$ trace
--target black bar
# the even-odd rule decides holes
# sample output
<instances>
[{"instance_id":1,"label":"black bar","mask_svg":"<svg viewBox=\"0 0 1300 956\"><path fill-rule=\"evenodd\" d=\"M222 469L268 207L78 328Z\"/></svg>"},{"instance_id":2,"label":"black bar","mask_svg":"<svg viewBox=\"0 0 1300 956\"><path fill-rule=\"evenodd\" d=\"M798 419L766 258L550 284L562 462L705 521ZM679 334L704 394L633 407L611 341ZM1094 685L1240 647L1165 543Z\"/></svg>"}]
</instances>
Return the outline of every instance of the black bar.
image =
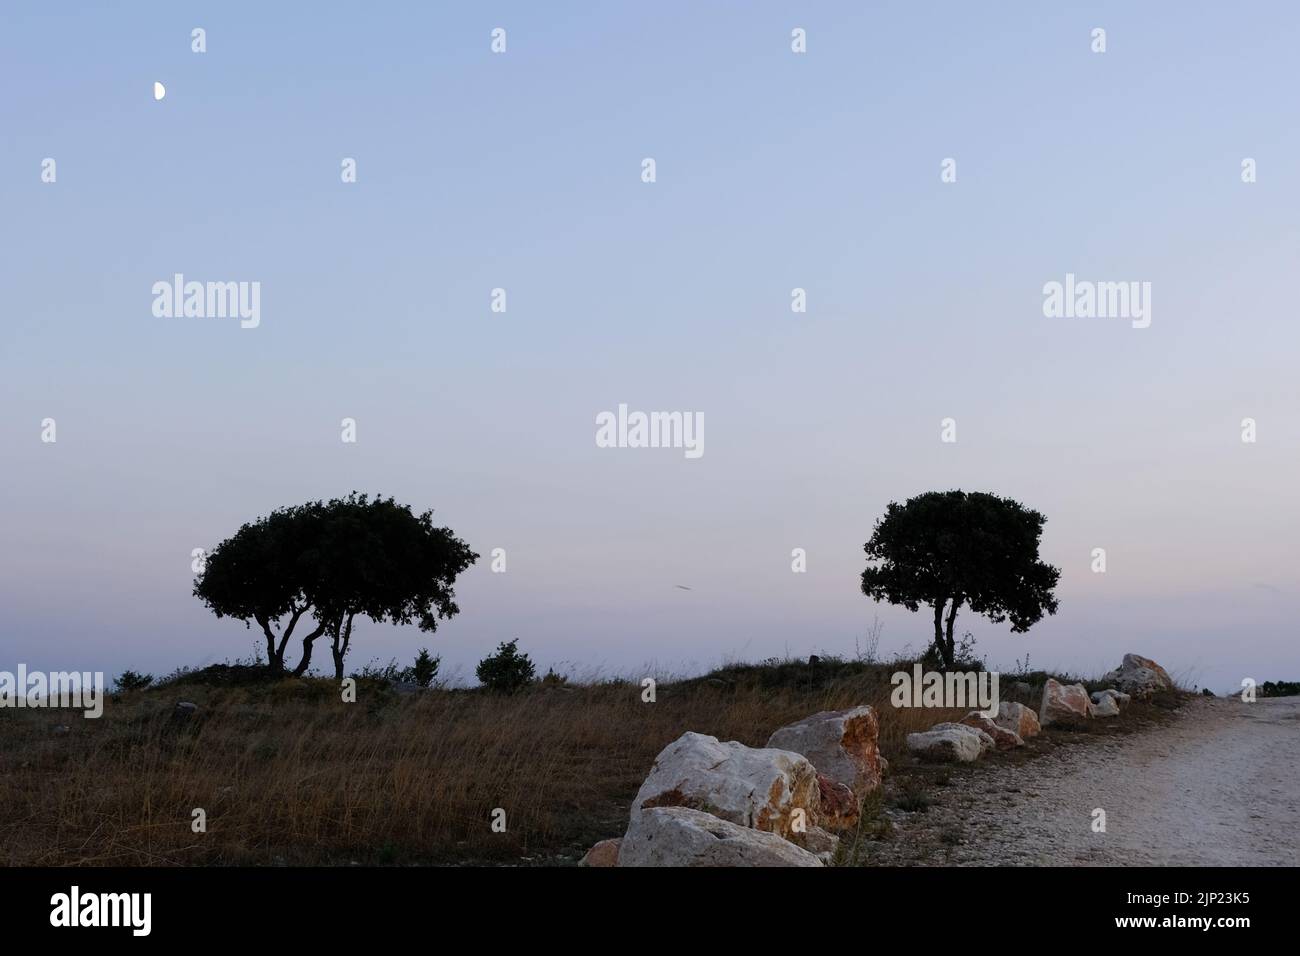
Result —
<instances>
[{"instance_id":1,"label":"black bar","mask_svg":"<svg viewBox=\"0 0 1300 956\"><path fill-rule=\"evenodd\" d=\"M32 937L135 942L132 927L54 927L54 897L77 887L83 905L88 894L149 893L149 939L210 944L286 939L296 944L451 939L464 932L484 942L533 933L538 943L608 931L642 937L687 929L665 923L691 915L699 937L732 936L747 922L770 933L817 934L832 921L873 934L894 927L954 929L959 922L996 934L1044 929L1080 942L1105 929L1118 934L1184 940L1195 933L1226 945L1250 939L1252 931L1287 932L1294 926L1296 869L1204 868L868 868L819 874L779 869L677 870L490 868L73 868L0 870L0 902L7 942ZM1244 919L1249 925L1203 927L1178 921ZM1154 925L1119 925L1120 919L1154 919Z\"/></svg>"}]
</instances>

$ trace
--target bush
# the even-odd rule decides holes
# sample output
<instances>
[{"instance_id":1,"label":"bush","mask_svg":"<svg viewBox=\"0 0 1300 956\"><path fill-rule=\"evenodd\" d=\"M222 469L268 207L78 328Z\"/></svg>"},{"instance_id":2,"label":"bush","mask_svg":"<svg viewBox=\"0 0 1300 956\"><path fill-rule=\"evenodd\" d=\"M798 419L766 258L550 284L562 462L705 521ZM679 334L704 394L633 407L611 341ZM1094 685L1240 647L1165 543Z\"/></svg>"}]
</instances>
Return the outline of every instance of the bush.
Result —
<instances>
[{"instance_id":1,"label":"bush","mask_svg":"<svg viewBox=\"0 0 1300 956\"><path fill-rule=\"evenodd\" d=\"M253 658L249 658L214 664L198 669L182 666L154 683L153 687L191 685L231 687L238 686L251 686L275 683L283 679L285 674L273 672L263 661Z\"/></svg>"},{"instance_id":2,"label":"bush","mask_svg":"<svg viewBox=\"0 0 1300 956\"><path fill-rule=\"evenodd\" d=\"M119 692L130 692L145 689L154 683L154 677L149 674L143 674L127 669L114 680Z\"/></svg>"},{"instance_id":3,"label":"bush","mask_svg":"<svg viewBox=\"0 0 1300 956\"><path fill-rule=\"evenodd\" d=\"M395 659L391 659L387 664L379 664L378 659L373 659L351 675L354 679L373 681L383 683L395 683L407 680L412 668L400 668Z\"/></svg>"},{"instance_id":4,"label":"bush","mask_svg":"<svg viewBox=\"0 0 1300 956\"><path fill-rule=\"evenodd\" d=\"M500 643L496 653L485 658L477 665L476 676L484 686L491 690L509 693L519 690L533 680L535 670L531 659L525 654L520 654L517 649L517 640Z\"/></svg>"},{"instance_id":5,"label":"bush","mask_svg":"<svg viewBox=\"0 0 1300 956\"><path fill-rule=\"evenodd\" d=\"M421 648L413 665L404 672L413 683L426 688L430 686L438 673L440 662L440 657L431 656L427 648Z\"/></svg>"},{"instance_id":6,"label":"bush","mask_svg":"<svg viewBox=\"0 0 1300 956\"><path fill-rule=\"evenodd\" d=\"M560 687L567 686L568 682L568 677L554 672L553 668L548 668L547 672L541 679L541 684L545 687Z\"/></svg>"}]
</instances>

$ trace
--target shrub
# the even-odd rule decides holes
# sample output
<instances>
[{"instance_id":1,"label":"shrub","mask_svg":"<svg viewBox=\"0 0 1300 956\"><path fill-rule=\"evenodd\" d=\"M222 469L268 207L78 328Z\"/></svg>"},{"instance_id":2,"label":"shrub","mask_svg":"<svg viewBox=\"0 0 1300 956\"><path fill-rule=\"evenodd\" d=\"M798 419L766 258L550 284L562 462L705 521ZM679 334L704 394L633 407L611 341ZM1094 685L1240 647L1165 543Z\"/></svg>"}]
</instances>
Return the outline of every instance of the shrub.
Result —
<instances>
[{"instance_id":1,"label":"shrub","mask_svg":"<svg viewBox=\"0 0 1300 956\"><path fill-rule=\"evenodd\" d=\"M399 667L395 659L391 659L387 664L380 664L377 659L373 659L351 675L354 679L374 681L384 683L394 683L406 680L411 668L404 669Z\"/></svg>"},{"instance_id":2,"label":"shrub","mask_svg":"<svg viewBox=\"0 0 1300 956\"><path fill-rule=\"evenodd\" d=\"M145 689L154 683L154 677L149 674L143 674L127 669L114 680L119 692L130 692Z\"/></svg>"},{"instance_id":3,"label":"shrub","mask_svg":"<svg viewBox=\"0 0 1300 956\"><path fill-rule=\"evenodd\" d=\"M485 658L477 665L476 676L484 686L491 690L509 693L519 690L533 680L535 670L531 658L517 651L517 640L500 643L496 653Z\"/></svg>"},{"instance_id":4,"label":"shrub","mask_svg":"<svg viewBox=\"0 0 1300 956\"><path fill-rule=\"evenodd\" d=\"M895 797L894 804L898 808L908 812L927 812L933 802L923 785L913 780L908 779L902 789Z\"/></svg>"},{"instance_id":5,"label":"shrub","mask_svg":"<svg viewBox=\"0 0 1300 956\"><path fill-rule=\"evenodd\" d=\"M283 675L273 672L260 661L239 659L232 663L228 662L213 664L203 668L179 667L160 681L156 682L154 686L170 685L174 686L191 685L232 687L237 686L250 686L272 683L282 679Z\"/></svg>"},{"instance_id":6,"label":"shrub","mask_svg":"<svg viewBox=\"0 0 1300 956\"><path fill-rule=\"evenodd\" d=\"M411 681L420 686L426 688L430 686L438 673L440 662L440 657L431 656L427 648L421 648L412 666L406 670L405 674Z\"/></svg>"}]
</instances>

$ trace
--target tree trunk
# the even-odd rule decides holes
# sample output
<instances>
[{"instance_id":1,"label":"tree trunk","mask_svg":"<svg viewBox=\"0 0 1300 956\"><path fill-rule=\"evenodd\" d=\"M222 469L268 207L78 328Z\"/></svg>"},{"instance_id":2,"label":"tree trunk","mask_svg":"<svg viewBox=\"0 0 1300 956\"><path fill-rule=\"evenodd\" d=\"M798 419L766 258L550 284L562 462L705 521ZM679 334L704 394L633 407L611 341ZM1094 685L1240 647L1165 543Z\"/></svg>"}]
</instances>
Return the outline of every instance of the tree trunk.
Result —
<instances>
[{"instance_id":1,"label":"tree trunk","mask_svg":"<svg viewBox=\"0 0 1300 956\"><path fill-rule=\"evenodd\" d=\"M327 624L319 624L316 629L304 637L303 642L303 651L302 656L298 664L293 671L293 676L297 677L302 676L309 666L311 657L313 642L326 630Z\"/></svg>"},{"instance_id":2,"label":"tree trunk","mask_svg":"<svg viewBox=\"0 0 1300 956\"><path fill-rule=\"evenodd\" d=\"M353 620L353 613L348 613L346 624L340 627L340 621L335 624L332 649L335 668L335 679L341 681L343 677L344 660L349 646ZM342 631L342 638L340 643L340 631Z\"/></svg>"},{"instance_id":3,"label":"tree trunk","mask_svg":"<svg viewBox=\"0 0 1300 956\"><path fill-rule=\"evenodd\" d=\"M267 618L259 615L256 619L263 631L267 643L268 659L268 665L272 671L283 671L283 650L277 651L275 637Z\"/></svg>"},{"instance_id":4,"label":"tree trunk","mask_svg":"<svg viewBox=\"0 0 1300 956\"><path fill-rule=\"evenodd\" d=\"M947 598L935 599L934 608L935 612L934 619L934 628L935 632L934 647L940 658L945 664L949 664L949 655L944 644L943 619L943 613Z\"/></svg>"},{"instance_id":5,"label":"tree trunk","mask_svg":"<svg viewBox=\"0 0 1300 956\"><path fill-rule=\"evenodd\" d=\"M957 595L953 599L946 623L946 646L945 657L947 665L951 668L955 663L954 624L958 609L963 602L963 596Z\"/></svg>"},{"instance_id":6,"label":"tree trunk","mask_svg":"<svg viewBox=\"0 0 1300 956\"><path fill-rule=\"evenodd\" d=\"M283 632L275 655L278 662L278 669L283 670L284 666L283 662L285 650L289 639L302 615L309 609L310 605L308 602L301 607L294 607L288 624Z\"/></svg>"}]
</instances>

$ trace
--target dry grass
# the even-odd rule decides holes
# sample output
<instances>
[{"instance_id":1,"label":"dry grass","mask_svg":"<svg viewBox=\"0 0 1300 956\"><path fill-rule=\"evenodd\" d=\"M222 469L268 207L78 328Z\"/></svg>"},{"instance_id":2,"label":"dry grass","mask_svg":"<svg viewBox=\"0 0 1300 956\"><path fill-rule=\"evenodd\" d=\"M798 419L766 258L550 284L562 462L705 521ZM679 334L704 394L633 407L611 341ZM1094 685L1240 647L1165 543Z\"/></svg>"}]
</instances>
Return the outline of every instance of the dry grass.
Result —
<instances>
[{"instance_id":1,"label":"dry grass","mask_svg":"<svg viewBox=\"0 0 1300 956\"><path fill-rule=\"evenodd\" d=\"M888 674L907 665L832 664L726 668L707 677L658 685L656 703L644 703L639 683L623 682L532 689L510 697L465 690L438 690L402 697L376 682L362 682L357 704L344 704L332 680L291 680L245 687L182 685L129 694L108 702L98 721L47 711L0 711L0 863L8 865L103 865L574 862L595 839L622 834L631 800L660 749L688 729L760 747L775 728L819 710L874 703L881 717L881 751L892 760L902 756L905 734L960 716L962 711L899 709L888 706ZM171 708L181 698L199 704L197 717L176 721ZM206 810L207 833L191 831L193 809ZM506 810L506 833L491 831L493 808Z\"/></svg>"}]
</instances>

